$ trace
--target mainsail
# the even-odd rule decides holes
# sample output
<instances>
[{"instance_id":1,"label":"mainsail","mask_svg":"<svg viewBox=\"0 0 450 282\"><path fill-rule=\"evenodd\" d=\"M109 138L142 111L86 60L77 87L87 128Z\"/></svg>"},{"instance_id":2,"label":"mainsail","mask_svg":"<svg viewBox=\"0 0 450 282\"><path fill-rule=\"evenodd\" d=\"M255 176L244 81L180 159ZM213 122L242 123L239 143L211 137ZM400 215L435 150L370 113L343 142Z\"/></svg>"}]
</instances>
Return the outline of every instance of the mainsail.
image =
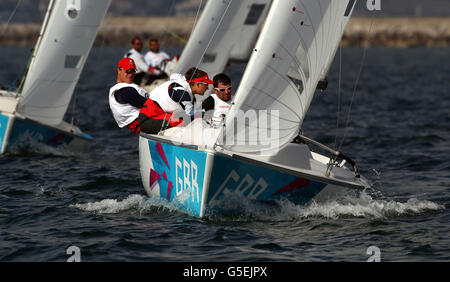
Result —
<instances>
[{"instance_id":1,"label":"mainsail","mask_svg":"<svg viewBox=\"0 0 450 282\"><path fill-rule=\"evenodd\" d=\"M226 121L226 125L217 143L222 148L235 152L256 153L275 152L287 145L297 136L314 95L319 80L325 77L336 51L354 6L356 0L274 0L265 24L242 79Z\"/></svg>"},{"instance_id":2,"label":"mainsail","mask_svg":"<svg viewBox=\"0 0 450 282\"><path fill-rule=\"evenodd\" d=\"M47 22L42 26L41 37L35 48L32 59L22 91L22 97L19 103L18 110L24 116L48 125L58 125L62 120L70 102L74 90L101 23L112 0L58 0L50 2L46 18Z\"/></svg>"},{"instance_id":3,"label":"mainsail","mask_svg":"<svg viewBox=\"0 0 450 282\"><path fill-rule=\"evenodd\" d=\"M268 12L272 0L225 0L221 1L209 0L206 5L198 22L190 38L188 43L184 49L175 72L183 73L192 66L197 66L212 76L223 71L229 60L248 60L259 32Z\"/></svg>"}]
</instances>

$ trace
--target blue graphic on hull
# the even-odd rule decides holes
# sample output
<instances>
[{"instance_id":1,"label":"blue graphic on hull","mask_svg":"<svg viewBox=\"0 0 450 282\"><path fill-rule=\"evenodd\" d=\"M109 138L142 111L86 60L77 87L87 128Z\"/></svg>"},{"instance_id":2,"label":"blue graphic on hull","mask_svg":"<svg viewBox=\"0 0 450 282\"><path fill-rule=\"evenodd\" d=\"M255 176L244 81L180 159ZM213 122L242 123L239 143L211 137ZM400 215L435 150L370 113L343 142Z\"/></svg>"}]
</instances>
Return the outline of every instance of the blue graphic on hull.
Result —
<instances>
[{"instance_id":1,"label":"blue graphic on hull","mask_svg":"<svg viewBox=\"0 0 450 282\"><path fill-rule=\"evenodd\" d=\"M211 180L207 202L209 207L214 207L224 196L227 191L239 194L253 200L266 201L272 201L284 198L288 199L296 204L304 204L308 202L324 189L326 184L301 177L281 172L275 169L259 166L231 158L216 155L214 159L214 164L211 176Z\"/></svg>"},{"instance_id":2,"label":"blue graphic on hull","mask_svg":"<svg viewBox=\"0 0 450 282\"><path fill-rule=\"evenodd\" d=\"M0 152L3 146L4 141L5 142L7 126L10 118L7 116L1 115L0 113Z\"/></svg>"},{"instance_id":3,"label":"blue graphic on hull","mask_svg":"<svg viewBox=\"0 0 450 282\"><path fill-rule=\"evenodd\" d=\"M51 146L59 146L63 144L68 144L72 141L74 137L70 134L66 134L60 131L46 127L31 121L16 118L14 122L8 142L7 148L12 146L18 142L23 145L25 145L29 142L37 142L45 144Z\"/></svg>"},{"instance_id":4,"label":"blue graphic on hull","mask_svg":"<svg viewBox=\"0 0 450 282\"><path fill-rule=\"evenodd\" d=\"M207 153L182 147L157 142L150 140L148 142L152 164L149 174L149 180L150 190L154 189L157 184L159 185L159 196L174 204L177 209L199 217L204 213L214 212L222 209L221 204L230 196L237 195L260 202L269 203L284 198L296 204L305 204L311 200L324 189L327 184L290 174L271 168L260 166L243 161L220 155L213 155L212 169L209 186L205 181ZM202 201L203 193L207 193L204 204ZM208 192L204 188L208 186Z\"/></svg>"},{"instance_id":5,"label":"blue graphic on hull","mask_svg":"<svg viewBox=\"0 0 450 282\"><path fill-rule=\"evenodd\" d=\"M181 210L193 215L200 216L201 212L204 187L205 170L207 153L185 148L167 144L156 142L149 140L149 147L153 167L150 171L150 189L153 189L156 184L159 184L160 190L160 197L166 199L174 204Z\"/></svg>"}]
</instances>

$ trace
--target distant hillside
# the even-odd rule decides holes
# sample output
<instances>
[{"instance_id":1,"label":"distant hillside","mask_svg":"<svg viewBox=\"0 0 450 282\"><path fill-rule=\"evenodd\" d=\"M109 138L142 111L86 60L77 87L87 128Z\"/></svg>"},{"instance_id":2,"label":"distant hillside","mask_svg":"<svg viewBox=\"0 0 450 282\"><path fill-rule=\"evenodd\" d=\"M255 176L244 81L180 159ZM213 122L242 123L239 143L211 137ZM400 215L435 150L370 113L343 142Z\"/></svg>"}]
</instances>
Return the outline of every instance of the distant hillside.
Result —
<instances>
[{"instance_id":1,"label":"distant hillside","mask_svg":"<svg viewBox=\"0 0 450 282\"><path fill-rule=\"evenodd\" d=\"M113 0L107 15L112 17L123 16L128 16L146 17L159 16L163 17L172 16L194 16L199 8L200 3L206 4L206 0ZM449 0L381 0L381 11L376 11L374 15L384 17L450 17L450 9ZM39 22L43 19L49 0L22 0L11 22ZM0 22L6 22L17 4L19 0L0 0ZM367 0L358 0L355 9L354 16L359 17L364 17L369 16L374 13L367 10L366 4ZM219 0L207 0L210 1L221 1ZM66 0L57 0L61 2Z\"/></svg>"},{"instance_id":2,"label":"distant hillside","mask_svg":"<svg viewBox=\"0 0 450 282\"><path fill-rule=\"evenodd\" d=\"M445 47L450 46L450 17L444 18L367 18L352 17L345 31L341 44L345 46L388 46L392 47L431 46ZM184 40L188 39L194 23L194 17L188 17L108 17L103 22L96 40L95 44L102 46L115 45L129 47L131 38L136 35L141 36L146 42L149 38L158 37L163 45L182 45ZM39 33L40 23L15 23L10 25L4 34L0 38L0 45L32 46L35 42ZM4 29L0 23L0 30Z\"/></svg>"}]
</instances>

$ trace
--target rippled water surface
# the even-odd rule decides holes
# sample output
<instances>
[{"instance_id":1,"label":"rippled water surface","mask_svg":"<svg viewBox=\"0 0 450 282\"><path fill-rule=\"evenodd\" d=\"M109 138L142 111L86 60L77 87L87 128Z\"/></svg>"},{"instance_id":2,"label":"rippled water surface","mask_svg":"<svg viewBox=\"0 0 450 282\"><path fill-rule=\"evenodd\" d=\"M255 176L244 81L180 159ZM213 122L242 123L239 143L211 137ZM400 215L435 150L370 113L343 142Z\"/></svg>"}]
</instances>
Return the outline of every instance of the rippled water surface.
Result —
<instances>
[{"instance_id":1,"label":"rippled water surface","mask_svg":"<svg viewBox=\"0 0 450 282\"><path fill-rule=\"evenodd\" d=\"M360 48L343 48L342 53L341 91L339 91L339 59L335 61L328 78L329 88L315 97L303 127L304 134L330 146L338 148L356 161L363 175L371 181L372 187L358 196L350 195L327 203L298 206L286 201L281 202L281 208L262 206L242 201L242 213L226 216L214 215L202 220L178 212L164 200L146 196L140 180L137 137L116 126L109 109L107 95L115 80L115 64L127 48L115 47L96 47L91 52L67 114L67 120L73 118L84 131L95 138L89 152L80 154L65 150L32 145L21 148L0 157L0 261L65 261L70 257L65 253L70 246L80 247L82 261L277 261L281 262L316 261L367 261L369 246L379 248L382 261L448 261L450 257L449 207L450 193L450 97L449 92L450 48L369 49L349 113L350 103L363 52ZM0 47L3 66L0 70L0 85L7 87L19 79L28 59L30 48ZM245 65L237 65L232 68L232 81L237 85ZM167 48L174 55L180 48Z\"/></svg>"}]
</instances>

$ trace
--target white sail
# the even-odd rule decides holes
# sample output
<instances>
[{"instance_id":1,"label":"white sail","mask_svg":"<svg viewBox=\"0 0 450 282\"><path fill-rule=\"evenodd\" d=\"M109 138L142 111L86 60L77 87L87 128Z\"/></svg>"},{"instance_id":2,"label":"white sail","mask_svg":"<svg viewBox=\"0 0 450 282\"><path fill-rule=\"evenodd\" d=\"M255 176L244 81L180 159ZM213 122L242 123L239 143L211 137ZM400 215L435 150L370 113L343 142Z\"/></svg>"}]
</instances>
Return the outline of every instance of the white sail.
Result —
<instances>
[{"instance_id":1,"label":"white sail","mask_svg":"<svg viewBox=\"0 0 450 282\"><path fill-rule=\"evenodd\" d=\"M72 95L101 23L109 6L111 0L58 0L51 1L47 17L49 21L43 25L41 37L35 49L34 55L22 91L22 97L19 103L18 111L27 117L48 125L56 125L61 122L70 102Z\"/></svg>"},{"instance_id":2,"label":"white sail","mask_svg":"<svg viewBox=\"0 0 450 282\"><path fill-rule=\"evenodd\" d=\"M183 51L175 72L183 73L192 66L197 66L212 76L223 71L230 59L233 60L248 60L260 29L268 12L271 0L209 0L206 5L198 22L186 46Z\"/></svg>"},{"instance_id":3,"label":"white sail","mask_svg":"<svg viewBox=\"0 0 450 282\"><path fill-rule=\"evenodd\" d=\"M251 153L276 152L292 141L297 135L315 93L318 81L325 76L332 61L355 3L355 0L274 0L265 24L247 67L227 118L223 135L218 140L218 144L229 151ZM255 110L258 118L249 113ZM268 117L264 120L266 112Z\"/></svg>"}]
</instances>

